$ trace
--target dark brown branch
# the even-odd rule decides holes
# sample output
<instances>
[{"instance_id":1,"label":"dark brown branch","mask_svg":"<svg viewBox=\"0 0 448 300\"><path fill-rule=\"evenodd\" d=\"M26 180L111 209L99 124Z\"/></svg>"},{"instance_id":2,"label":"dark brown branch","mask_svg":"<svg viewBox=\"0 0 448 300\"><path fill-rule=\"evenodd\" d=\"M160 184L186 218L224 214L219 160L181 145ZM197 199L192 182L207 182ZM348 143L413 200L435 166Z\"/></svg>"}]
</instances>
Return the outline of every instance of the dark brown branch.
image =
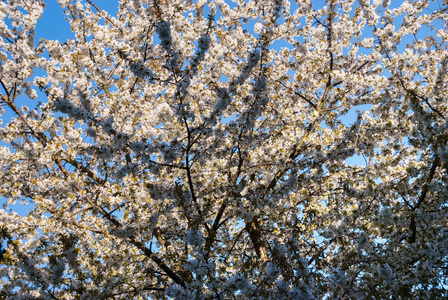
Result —
<instances>
[{"instance_id":1,"label":"dark brown branch","mask_svg":"<svg viewBox=\"0 0 448 300\"><path fill-rule=\"evenodd\" d=\"M59 158L55 158L56 163L57 162L60 162L61 159L67 162L74 166L77 169L81 171L87 175L90 178L96 182L100 184L102 184L106 181L100 177L93 172L93 171L86 167L81 163L69 157L62 157L60 160Z\"/></svg>"},{"instance_id":2,"label":"dark brown branch","mask_svg":"<svg viewBox=\"0 0 448 300\"><path fill-rule=\"evenodd\" d=\"M429 101L425 98L415 93L415 96L425 102L432 111L438 115L443 119L445 120L446 119L445 117L438 109L433 107Z\"/></svg>"},{"instance_id":3,"label":"dark brown branch","mask_svg":"<svg viewBox=\"0 0 448 300\"><path fill-rule=\"evenodd\" d=\"M227 202L231 194L229 193L228 192L220 207L216 216L213 224L208 236L207 237L205 249L207 256L215 240L217 231L222 223L220 223L221 220L225 210L227 206ZM236 185L236 183L241 173L242 168L244 161L239 144L238 147L238 164L236 173L232 176L230 176L231 178L231 184L232 186ZM240 196L238 195L232 195L235 196Z\"/></svg>"},{"instance_id":4,"label":"dark brown branch","mask_svg":"<svg viewBox=\"0 0 448 300\"><path fill-rule=\"evenodd\" d=\"M436 156L430 170L428 177L422 187L422 191L418 199L416 204L411 211L415 212L415 210L419 209L423 203L426 197L429 187L429 185L433 179L435 174L436 169L440 162L440 157ZM415 219L416 217L412 214L410 224L410 228L411 234L408 239L409 243L415 243L416 239L417 231L417 227Z\"/></svg>"},{"instance_id":5,"label":"dark brown branch","mask_svg":"<svg viewBox=\"0 0 448 300\"><path fill-rule=\"evenodd\" d=\"M9 92L1 79L0 78L0 82L5 90L6 95L2 96L3 100L3 102L9 106L14 112L22 121L32 134L34 136L39 140L45 145L47 144L48 140L48 139L43 133L39 132L38 132L30 125L28 121L23 114L17 107L14 101L15 99L15 88L14 91L13 96L11 96L11 92Z\"/></svg>"},{"instance_id":6,"label":"dark brown branch","mask_svg":"<svg viewBox=\"0 0 448 300\"><path fill-rule=\"evenodd\" d=\"M194 203L198 203L193 183L193 180L191 174L191 168L189 159L190 151L190 150L193 145L193 143L191 143L191 132L190 130L186 119L184 119L185 124L187 131L188 144L186 149L185 156L185 169L187 173L187 176L188 184L191 196ZM198 212L201 218L204 220L203 214L202 210L198 207ZM204 226L209 233L211 229L208 224L204 222Z\"/></svg>"},{"instance_id":7,"label":"dark brown branch","mask_svg":"<svg viewBox=\"0 0 448 300\"><path fill-rule=\"evenodd\" d=\"M156 255L140 241L135 238L136 237L132 237L129 239L131 243L132 244L142 251L143 251L146 256L154 261L171 279L178 284L185 288L186 286L183 280L168 266Z\"/></svg>"},{"instance_id":8,"label":"dark brown branch","mask_svg":"<svg viewBox=\"0 0 448 300\"><path fill-rule=\"evenodd\" d=\"M268 255L265 242L262 235L261 228L258 219L255 215L252 220L250 222L246 222L246 229L254 246L257 255L263 264L264 263L268 261Z\"/></svg>"},{"instance_id":9,"label":"dark brown branch","mask_svg":"<svg viewBox=\"0 0 448 300\"><path fill-rule=\"evenodd\" d=\"M97 11L101 13L102 12L104 12L101 9L90 0L86 0L89 4L93 6ZM106 15L105 19L115 27L118 28L108 16ZM121 31L122 31L122 29L118 29Z\"/></svg>"},{"instance_id":10,"label":"dark brown branch","mask_svg":"<svg viewBox=\"0 0 448 300\"><path fill-rule=\"evenodd\" d=\"M228 252L229 256L235 247L237 243L237 242L243 233L246 229L244 228L241 230L240 231L236 237L233 244L232 245L232 246Z\"/></svg>"},{"instance_id":11,"label":"dark brown branch","mask_svg":"<svg viewBox=\"0 0 448 300\"><path fill-rule=\"evenodd\" d=\"M330 71L332 71L334 67L334 56L332 50L333 34L332 30L333 24L334 4L332 0L328 0L330 1L328 25L326 27L328 32L327 34L327 38L328 46L327 51L329 52L330 62ZM329 83L326 84L331 84L331 72L329 72Z\"/></svg>"},{"instance_id":12,"label":"dark brown branch","mask_svg":"<svg viewBox=\"0 0 448 300\"><path fill-rule=\"evenodd\" d=\"M317 106L307 98L300 93L296 91L295 94L304 100L309 104L316 110L318 110Z\"/></svg>"}]
</instances>

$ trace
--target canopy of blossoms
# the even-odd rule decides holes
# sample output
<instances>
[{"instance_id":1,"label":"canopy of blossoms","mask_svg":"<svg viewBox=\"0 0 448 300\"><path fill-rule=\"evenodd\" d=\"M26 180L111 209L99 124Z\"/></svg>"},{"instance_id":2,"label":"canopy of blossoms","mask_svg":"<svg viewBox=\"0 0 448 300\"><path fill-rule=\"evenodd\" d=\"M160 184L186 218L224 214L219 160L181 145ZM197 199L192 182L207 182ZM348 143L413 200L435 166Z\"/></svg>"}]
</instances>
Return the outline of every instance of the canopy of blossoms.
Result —
<instances>
[{"instance_id":1,"label":"canopy of blossoms","mask_svg":"<svg viewBox=\"0 0 448 300\"><path fill-rule=\"evenodd\" d=\"M45 0L1 0L0 7L0 113L11 112L15 117L0 124L0 195L3 206L0 210L0 299L439 299L447 297L448 253L448 1L332 0L322 1L300 0L121 0L116 14L109 14L94 0L58 0L75 38L64 40L47 40L37 36L35 28L45 10ZM30 208L28 214L18 214L14 208L18 202ZM346 118L362 105L353 121ZM25 98L27 106L16 105Z\"/></svg>"}]
</instances>

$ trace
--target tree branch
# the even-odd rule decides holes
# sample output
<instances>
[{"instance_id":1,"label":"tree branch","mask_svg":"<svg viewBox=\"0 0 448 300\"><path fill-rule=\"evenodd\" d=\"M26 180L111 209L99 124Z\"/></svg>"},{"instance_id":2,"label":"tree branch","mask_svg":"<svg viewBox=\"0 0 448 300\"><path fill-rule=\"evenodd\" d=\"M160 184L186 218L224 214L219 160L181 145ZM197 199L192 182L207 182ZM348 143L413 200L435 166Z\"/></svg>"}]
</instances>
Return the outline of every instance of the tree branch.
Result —
<instances>
[{"instance_id":1,"label":"tree branch","mask_svg":"<svg viewBox=\"0 0 448 300\"><path fill-rule=\"evenodd\" d=\"M440 157L436 156L430 170L428 177L422 187L422 191L415 206L413 207L412 211L415 212L415 210L419 209L423 203L426 197L429 188L429 184L430 184L434 177L435 173L437 167L440 162ZM417 231L417 227L415 219L417 217L413 215L412 214L410 224L410 228L411 234L408 240L410 244L415 243L416 239Z\"/></svg>"},{"instance_id":2,"label":"tree branch","mask_svg":"<svg viewBox=\"0 0 448 300\"><path fill-rule=\"evenodd\" d=\"M227 206L227 202L231 195L228 191L220 207L216 216L213 224L206 241L205 252L207 253L207 257L210 250L215 240L217 231L222 223L220 223L225 210ZM238 145L238 165L237 170L231 179L231 184L233 187L236 183L241 173L242 167L244 162L239 143ZM239 196L234 193L233 196Z\"/></svg>"},{"instance_id":3,"label":"tree branch","mask_svg":"<svg viewBox=\"0 0 448 300\"><path fill-rule=\"evenodd\" d=\"M269 260L268 255L266 244L263 238L260 225L259 224L258 219L255 215L252 220L250 222L246 222L246 229L254 246L256 253L258 257L261 261L263 263L267 262Z\"/></svg>"}]
</instances>

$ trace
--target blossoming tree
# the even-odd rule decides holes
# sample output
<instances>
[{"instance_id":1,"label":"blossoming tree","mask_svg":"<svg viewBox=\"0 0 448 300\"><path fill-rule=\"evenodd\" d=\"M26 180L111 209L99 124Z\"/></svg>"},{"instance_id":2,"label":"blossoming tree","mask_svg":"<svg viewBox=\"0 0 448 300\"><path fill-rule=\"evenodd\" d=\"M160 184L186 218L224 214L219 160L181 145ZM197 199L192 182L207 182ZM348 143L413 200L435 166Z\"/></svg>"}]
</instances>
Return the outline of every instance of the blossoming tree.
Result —
<instances>
[{"instance_id":1,"label":"blossoming tree","mask_svg":"<svg viewBox=\"0 0 448 300\"><path fill-rule=\"evenodd\" d=\"M0 5L0 81L2 112L9 109L16 116L0 128L1 147L0 194L5 201L0 213L1 299L399 299L447 298L448 238L448 98L448 1L406 0L391 8L391 0L328 0L323 8L317 1L259 0L122 0L117 15L110 15L91 0L59 0L76 39L62 41L37 39L34 28L45 8L44 0L1 0ZM21 216L10 208L17 202L30 206L29 214ZM356 119L346 123L344 116L364 104ZM353 156L366 159L362 165L346 163ZM17 107L17 99L30 98L28 107Z\"/></svg>"}]
</instances>

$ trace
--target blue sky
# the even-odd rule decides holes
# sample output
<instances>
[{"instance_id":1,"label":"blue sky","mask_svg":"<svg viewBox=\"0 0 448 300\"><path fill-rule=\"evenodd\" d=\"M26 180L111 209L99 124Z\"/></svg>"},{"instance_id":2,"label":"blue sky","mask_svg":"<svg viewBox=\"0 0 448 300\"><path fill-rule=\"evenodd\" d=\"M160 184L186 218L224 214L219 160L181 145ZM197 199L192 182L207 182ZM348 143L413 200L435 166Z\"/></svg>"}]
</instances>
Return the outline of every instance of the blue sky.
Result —
<instances>
[{"instance_id":1,"label":"blue sky","mask_svg":"<svg viewBox=\"0 0 448 300\"><path fill-rule=\"evenodd\" d=\"M46 6L42 18L38 21L36 31L36 36L51 40L63 40L74 37L70 31L70 27L68 23L65 19L65 16L62 9L56 0L45 0ZM93 2L101 9L107 11L110 15L115 15L118 10L118 0L94 0Z\"/></svg>"}]
</instances>

